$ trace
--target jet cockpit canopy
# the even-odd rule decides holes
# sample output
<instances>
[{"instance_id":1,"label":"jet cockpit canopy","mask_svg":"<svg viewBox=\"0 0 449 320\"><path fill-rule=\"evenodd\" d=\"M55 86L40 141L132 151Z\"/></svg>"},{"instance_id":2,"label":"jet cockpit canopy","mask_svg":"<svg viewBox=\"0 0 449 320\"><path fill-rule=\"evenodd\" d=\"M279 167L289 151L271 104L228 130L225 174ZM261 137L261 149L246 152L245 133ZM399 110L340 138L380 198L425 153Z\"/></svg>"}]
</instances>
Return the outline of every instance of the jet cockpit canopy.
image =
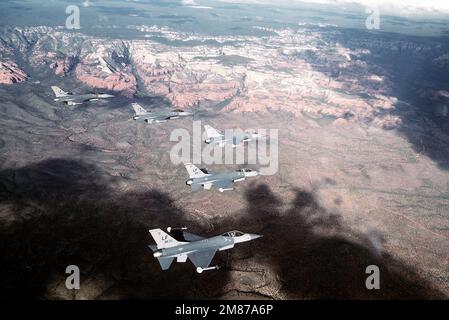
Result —
<instances>
[{"instance_id":1,"label":"jet cockpit canopy","mask_svg":"<svg viewBox=\"0 0 449 320\"><path fill-rule=\"evenodd\" d=\"M236 230L232 231L230 231L223 234L222 235L222 236L229 237L236 237L243 236L244 234L243 232Z\"/></svg>"}]
</instances>

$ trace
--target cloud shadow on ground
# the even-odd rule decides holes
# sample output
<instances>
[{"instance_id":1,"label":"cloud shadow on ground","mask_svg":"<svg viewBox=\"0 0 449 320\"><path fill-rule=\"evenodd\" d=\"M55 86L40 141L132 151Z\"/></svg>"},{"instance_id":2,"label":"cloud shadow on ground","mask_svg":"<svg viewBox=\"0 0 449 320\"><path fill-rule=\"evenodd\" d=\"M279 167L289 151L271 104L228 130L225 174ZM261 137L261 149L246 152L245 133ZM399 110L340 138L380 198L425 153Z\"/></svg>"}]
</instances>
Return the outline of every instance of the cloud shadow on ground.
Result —
<instances>
[{"instance_id":1,"label":"cloud shadow on ground","mask_svg":"<svg viewBox=\"0 0 449 320\"><path fill-rule=\"evenodd\" d=\"M16 220L2 225L0 235L0 270L3 278L0 287L0 299L21 298L41 299L56 293L69 299L75 297L64 288L65 268L69 265L79 265L81 272L82 290L77 293L77 298L124 298L128 299L163 298L196 299L218 297L226 293L223 288L231 281L229 264L224 263L225 255L218 253L215 261L224 266L221 270L197 274L191 264L173 264L169 271L162 272L147 245L152 243L147 229L170 226L187 226L195 233L211 236L210 231L192 220L166 193L156 190L137 192L118 192L111 187L115 179L102 172L94 165L81 161L62 159L52 159L15 170L6 169L0 172L0 203L3 213L13 214ZM349 239L341 235L345 230L337 213L331 213L321 206L313 192L296 188L293 202L286 204L264 184L251 184L245 193L247 211L243 218L230 217L215 223L213 235L233 229L262 234L265 236L246 245L240 245L228 253L231 260L243 253L246 258L259 259L270 264L277 274L288 297L309 299L320 298L363 298L371 299L444 298L443 294L434 288L413 270L386 254L380 255L372 248L367 235L355 234ZM379 265L381 272L381 291L370 291L365 288L365 267L371 264Z\"/></svg>"}]
</instances>

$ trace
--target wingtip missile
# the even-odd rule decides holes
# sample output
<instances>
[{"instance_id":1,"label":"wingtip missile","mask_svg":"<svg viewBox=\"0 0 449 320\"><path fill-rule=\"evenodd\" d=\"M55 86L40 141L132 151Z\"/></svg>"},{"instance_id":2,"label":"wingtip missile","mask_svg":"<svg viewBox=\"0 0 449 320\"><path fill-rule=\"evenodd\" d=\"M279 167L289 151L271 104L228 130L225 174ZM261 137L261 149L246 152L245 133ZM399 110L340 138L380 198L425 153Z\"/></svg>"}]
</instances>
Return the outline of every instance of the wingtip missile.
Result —
<instances>
[{"instance_id":1,"label":"wingtip missile","mask_svg":"<svg viewBox=\"0 0 449 320\"><path fill-rule=\"evenodd\" d=\"M219 270L220 267L217 265L215 266L203 268L199 267L196 268L196 272L200 274L205 271L212 270Z\"/></svg>"},{"instance_id":2,"label":"wingtip missile","mask_svg":"<svg viewBox=\"0 0 449 320\"><path fill-rule=\"evenodd\" d=\"M181 230L181 231L189 229L186 227L178 227L180 228L167 227L167 232L171 233L172 231Z\"/></svg>"}]
</instances>

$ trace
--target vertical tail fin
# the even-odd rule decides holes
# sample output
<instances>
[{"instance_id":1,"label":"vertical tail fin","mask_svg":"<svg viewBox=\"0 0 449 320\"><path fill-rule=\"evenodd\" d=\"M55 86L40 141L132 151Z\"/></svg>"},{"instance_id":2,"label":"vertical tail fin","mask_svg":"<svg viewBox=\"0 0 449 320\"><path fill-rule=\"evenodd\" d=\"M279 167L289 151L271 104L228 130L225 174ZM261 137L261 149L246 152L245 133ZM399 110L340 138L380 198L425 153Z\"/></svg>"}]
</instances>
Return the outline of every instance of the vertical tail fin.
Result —
<instances>
[{"instance_id":1,"label":"vertical tail fin","mask_svg":"<svg viewBox=\"0 0 449 320\"><path fill-rule=\"evenodd\" d=\"M190 163L184 163L185 167L188 172L190 178L198 178L206 176L206 173L205 173L197 167L194 165Z\"/></svg>"},{"instance_id":2,"label":"vertical tail fin","mask_svg":"<svg viewBox=\"0 0 449 320\"><path fill-rule=\"evenodd\" d=\"M57 98L68 96L69 94L58 87L56 86L52 86L51 88Z\"/></svg>"},{"instance_id":3,"label":"vertical tail fin","mask_svg":"<svg viewBox=\"0 0 449 320\"><path fill-rule=\"evenodd\" d=\"M132 103L131 105L136 115L138 115L147 114L148 112L141 106L137 103Z\"/></svg>"},{"instance_id":4,"label":"vertical tail fin","mask_svg":"<svg viewBox=\"0 0 449 320\"><path fill-rule=\"evenodd\" d=\"M219 131L212 127L208 125L205 125L204 127L206 132L207 138L210 138L221 137L222 135Z\"/></svg>"},{"instance_id":5,"label":"vertical tail fin","mask_svg":"<svg viewBox=\"0 0 449 320\"><path fill-rule=\"evenodd\" d=\"M176 240L168 234L160 229L153 229L148 231L150 232L150 233L157 245L157 249L168 248L176 246L183 243Z\"/></svg>"}]
</instances>

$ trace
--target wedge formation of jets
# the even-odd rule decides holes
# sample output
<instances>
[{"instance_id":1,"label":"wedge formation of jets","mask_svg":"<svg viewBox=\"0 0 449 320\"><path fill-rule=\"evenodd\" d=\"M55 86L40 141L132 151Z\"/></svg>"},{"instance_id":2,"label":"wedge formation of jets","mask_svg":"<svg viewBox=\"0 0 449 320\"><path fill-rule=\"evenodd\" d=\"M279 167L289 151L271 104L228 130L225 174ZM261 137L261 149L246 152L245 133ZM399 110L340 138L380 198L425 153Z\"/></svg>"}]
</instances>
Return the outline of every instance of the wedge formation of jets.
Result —
<instances>
[{"instance_id":1,"label":"wedge formation of jets","mask_svg":"<svg viewBox=\"0 0 449 320\"><path fill-rule=\"evenodd\" d=\"M153 255L159 262L163 271L169 269L174 259L178 262L185 263L189 258L198 273L208 270L218 269L219 265L210 267L211 262L217 251L222 251L232 249L236 244L253 240L261 237L261 235L245 233L238 231L232 231L219 235L208 238L206 238L184 231L187 228L182 228L181 231L180 239L176 239L171 235L160 229L148 230L156 243L157 244L148 246L153 251ZM167 228L169 233L173 228Z\"/></svg>"},{"instance_id":2,"label":"wedge formation of jets","mask_svg":"<svg viewBox=\"0 0 449 320\"><path fill-rule=\"evenodd\" d=\"M187 228L183 227L179 229L167 228L167 233L159 229L148 230L157 244L148 246L153 251L153 255L159 262L162 270L168 270L175 258L179 262L186 262L188 258L194 265L198 273L208 270L218 269L219 266L210 266L211 262L217 251L232 249L235 244L250 241L261 237L261 235L232 231L209 238L205 238L185 231ZM192 191L209 190L213 187L222 192L234 189L234 184L247 178L258 176L257 171L246 168L234 171L211 172L204 168L201 169L190 163L184 163L189 176L186 185L190 186ZM254 132L245 132L233 134L229 136L222 133L206 124L205 129L207 137L204 143L209 144L216 144L223 148L226 144L236 147L250 141L265 138L261 134ZM193 113L178 109L166 111L148 111L136 102L130 105L134 111L133 120L145 122L149 124L163 122L184 117L193 116ZM114 97L113 95L101 93L74 94L63 90L56 86L51 87L55 96L54 101L64 103L68 105L76 105Z\"/></svg>"}]
</instances>

